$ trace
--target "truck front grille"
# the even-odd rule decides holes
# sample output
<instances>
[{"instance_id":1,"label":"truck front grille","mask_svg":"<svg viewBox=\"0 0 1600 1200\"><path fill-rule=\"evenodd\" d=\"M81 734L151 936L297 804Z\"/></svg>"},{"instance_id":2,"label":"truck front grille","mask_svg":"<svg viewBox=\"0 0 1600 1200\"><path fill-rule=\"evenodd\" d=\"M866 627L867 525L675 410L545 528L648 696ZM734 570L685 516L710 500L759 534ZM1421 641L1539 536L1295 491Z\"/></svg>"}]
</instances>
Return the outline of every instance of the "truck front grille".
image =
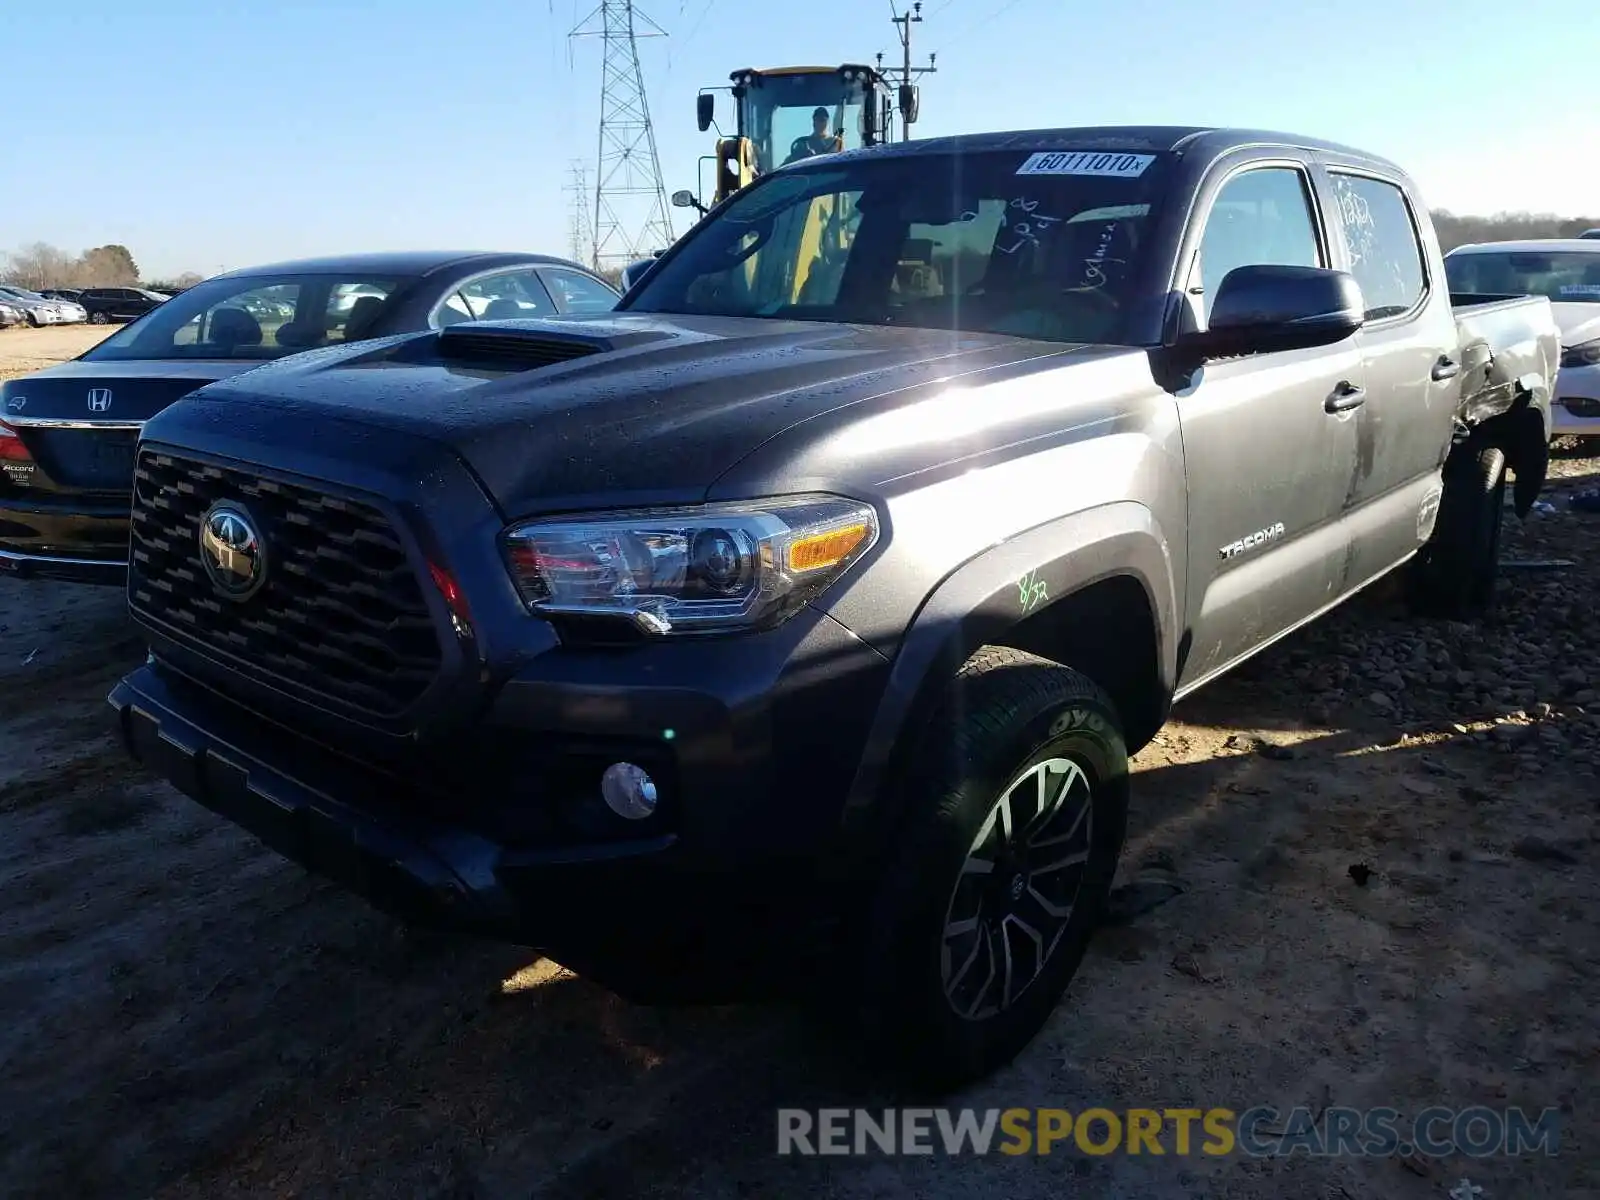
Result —
<instances>
[{"instance_id":1,"label":"truck front grille","mask_svg":"<svg viewBox=\"0 0 1600 1200\"><path fill-rule=\"evenodd\" d=\"M245 674L266 676L276 685L311 698L326 698L376 715L397 716L415 702L437 676L442 663L439 636L403 546L386 517L374 507L257 474L145 449L139 453L135 471L128 594L131 611L193 648ZM201 561L200 532L203 515L219 500L238 503L252 519L267 561L261 588L243 602L224 597L214 586Z\"/></svg>"}]
</instances>

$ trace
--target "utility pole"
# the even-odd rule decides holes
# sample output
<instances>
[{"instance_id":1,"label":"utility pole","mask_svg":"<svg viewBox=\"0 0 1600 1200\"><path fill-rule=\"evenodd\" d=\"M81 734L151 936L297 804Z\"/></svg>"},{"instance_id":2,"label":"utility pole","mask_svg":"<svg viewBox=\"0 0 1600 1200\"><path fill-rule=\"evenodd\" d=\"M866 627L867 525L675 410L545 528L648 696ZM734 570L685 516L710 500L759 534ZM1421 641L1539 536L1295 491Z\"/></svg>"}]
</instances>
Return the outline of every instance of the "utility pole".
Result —
<instances>
[{"instance_id":1,"label":"utility pole","mask_svg":"<svg viewBox=\"0 0 1600 1200\"><path fill-rule=\"evenodd\" d=\"M902 141L909 140L912 114L907 103L916 79L925 74L936 72L935 55L930 53L927 66L912 68L912 26L923 22L921 14L922 3L917 0L906 13L891 17L902 48L902 64L898 72L898 85L897 106L901 116ZM882 57L880 53L878 60L881 68Z\"/></svg>"},{"instance_id":2,"label":"utility pole","mask_svg":"<svg viewBox=\"0 0 1600 1200\"><path fill-rule=\"evenodd\" d=\"M629 0L603 0L569 36L600 36L603 44L600 118L596 184L594 193L593 262L597 269L620 268L672 243L674 236L639 60L636 38L667 35Z\"/></svg>"}]
</instances>

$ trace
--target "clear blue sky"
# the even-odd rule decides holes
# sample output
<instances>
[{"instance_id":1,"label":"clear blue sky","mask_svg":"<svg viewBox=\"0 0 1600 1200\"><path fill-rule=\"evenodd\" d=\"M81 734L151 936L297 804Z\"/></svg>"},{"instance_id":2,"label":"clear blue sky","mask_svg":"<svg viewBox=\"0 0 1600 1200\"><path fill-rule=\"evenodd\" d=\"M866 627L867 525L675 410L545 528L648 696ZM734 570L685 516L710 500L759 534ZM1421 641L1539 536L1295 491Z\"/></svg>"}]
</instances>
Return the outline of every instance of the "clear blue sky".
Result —
<instances>
[{"instance_id":1,"label":"clear blue sky","mask_svg":"<svg viewBox=\"0 0 1600 1200\"><path fill-rule=\"evenodd\" d=\"M0 0L0 61L6 78L7 118L0 126L0 251L42 240L73 250L113 241L130 246L148 278L358 248L475 247L567 252L569 161L595 158L601 44L565 36L595 0L62 0ZM939 73L925 78L920 133L1114 122L1229 123L1292 129L1363 145L1410 167L1433 205L1480 213L1508 207L1600 215L1600 112L1593 102L1600 15L1594 0L1345 0L1334 6L1259 0L1103 0L927 0L913 48L938 52ZM654 0L640 5L672 36L640 43L667 190L694 185L697 159L712 145L694 126L694 93L739 66L839 62L899 54L888 0Z\"/></svg>"}]
</instances>

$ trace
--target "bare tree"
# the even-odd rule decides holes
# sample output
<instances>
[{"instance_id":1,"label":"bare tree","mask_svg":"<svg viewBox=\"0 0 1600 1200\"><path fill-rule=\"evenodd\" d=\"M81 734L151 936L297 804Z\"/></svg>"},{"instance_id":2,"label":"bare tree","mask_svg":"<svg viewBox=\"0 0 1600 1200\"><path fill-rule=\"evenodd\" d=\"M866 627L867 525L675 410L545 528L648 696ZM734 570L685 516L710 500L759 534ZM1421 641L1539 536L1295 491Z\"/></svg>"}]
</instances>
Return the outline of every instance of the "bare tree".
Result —
<instances>
[{"instance_id":1,"label":"bare tree","mask_svg":"<svg viewBox=\"0 0 1600 1200\"><path fill-rule=\"evenodd\" d=\"M7 283L32 290L54 287L74 286L79 261L58 248L42 242L36 242L7 256L3 278Z\"/></svg>"},{"instance_id":2,"label":"bare tree","mask_svg":"<svg viewBox=\"0 0 1600 1200\"><path fill-rule=\"evenodd\" d=\"M1590 228L1600 227L1600 217L1565 218L1552 214L1539 214L1527 212L1503 212L1488 216L1464 216L1440 209L1431 214L1442 248L1447 252L1457 246L1470 243L1545 238L1573 238Z\"/></svg>"},{"instance_id":3,"label":"bare tree","mask_svg":"<svg viewBox=\"0 0 1600 1200\"><path fill-rule=\"evenodd\" d=\"M183 273L170 279L159 279L146 281L144 285L153 291L168 293L177 293L188 289L201 282L203 278L200 274L191 271Z\"/></svg>"}]
</instances>

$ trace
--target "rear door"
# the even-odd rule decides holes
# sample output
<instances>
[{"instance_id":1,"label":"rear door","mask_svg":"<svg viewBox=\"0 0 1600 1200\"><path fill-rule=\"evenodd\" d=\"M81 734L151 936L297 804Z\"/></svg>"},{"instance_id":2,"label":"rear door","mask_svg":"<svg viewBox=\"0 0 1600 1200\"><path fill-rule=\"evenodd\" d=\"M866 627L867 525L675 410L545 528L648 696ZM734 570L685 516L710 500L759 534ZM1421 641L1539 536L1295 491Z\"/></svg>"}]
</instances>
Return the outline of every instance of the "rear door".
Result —
<instances>
[{"instance_id":1,"label":"rear door","mask_svg":"<svg viewBox=\"0 0 1600 1200\"><path fill-rule=\"evenodd\" d=\"M119 320L131 321L144 314L149 308L148 300L135 290L127 288L116 289L115 314Z\"/></svg>"},{"instance_id":2,"label":"rear door","mask_svg":"<svg viewBox=\"0 0 1600 1200\"><path fill-rule=\"evenodd\" d=\"M1349 339L1331 346L1265 354L1208 363L1178 400L1189 492L1189 572L1185 601L1192 644L1179 678L1180 688L1192 687L1335 601L1349 539L1341 515L1357 449L1350 413L1330 410L1330 401L1364 385L1360 348ZM1294 158L1262 158L1258 152L1223 159L1202 187L1179 262L1190 325L1203 328L1219 285L1230 269L1251 264L1330 266L1331 252L1309 166Z\"/></svg>"},{"instance_id":3,"label":"rear door","mask_svg":"<svg viewBox=\"0 0 1600 1200\"><path fill-rule=\"evenodd\" d=\"M1425 207L1413 201L1400 180L1363 166L1343 164L1326 160L1323 184L1342 267L1353 275L1363 292L1367 323L1358 335L1368 386L1366 401L1354 415L1358 454L1347 494L1353 545L1346 587L1357 587L1397 564L1419 547L1433 519L1440 493L1438 471L1448 450L1461 384L1457 331L1441 261L1431 261L1424 248L1435 244Z\"/></svg>"}]
</instances>

